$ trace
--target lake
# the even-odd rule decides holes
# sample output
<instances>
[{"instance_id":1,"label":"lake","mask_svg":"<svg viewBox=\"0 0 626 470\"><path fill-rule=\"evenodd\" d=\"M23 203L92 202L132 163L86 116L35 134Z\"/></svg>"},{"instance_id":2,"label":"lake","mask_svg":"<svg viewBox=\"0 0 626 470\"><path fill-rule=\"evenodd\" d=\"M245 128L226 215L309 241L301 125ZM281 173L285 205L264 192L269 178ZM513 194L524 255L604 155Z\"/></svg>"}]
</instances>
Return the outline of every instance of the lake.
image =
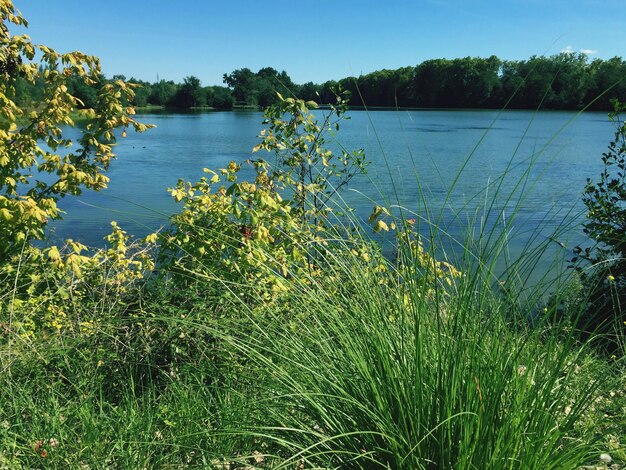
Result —
<instances>
[{"instance_id":1,"label":"lake","mask_svg":"<svg viewBox=\"0 0 626 470\"><path fill-rule=\"evenodd\" d=\"M587 177L596 180L602 168L601 156L613 136L615 127L604 113L593 113L469 110L404 110L400 111L351 111L337 134L329 137L332 148L363 149L370 164L368 174L355 179L342 195L359 218L366 219L376 201L401 206L413 217L426 217L426 205L441 229L455 238L461 238L467 227L483 223L488 227L502 222L498 214L503 214L511 234L512 251L520 251L531 238L534 243L545 240L555 228L584 209L580 199ZM66 213L64 220L51 223L50 230L53 240L73 238L95 246L101 245L103 236L110 232L110 221L115 220L131 234L142 236L166 224L168 217L179 209L165 189L174 186L179 178L194 181L203 176L202 167L217 169L227 165L231 160L240 161L250 157L262 126L263 113L231 111L188 114L147 114L138 116L140 121L158 126L143 134L128 133L116 148L118 159L112 163L108 175L111 179L108 190L97 193L88 191L78 198L68 197L58 204ZM580 230L575 230L569 240L560 240L570 246L580 240ZM493 211L485 211L493 202Z\"/></svg>"}]
</instances>

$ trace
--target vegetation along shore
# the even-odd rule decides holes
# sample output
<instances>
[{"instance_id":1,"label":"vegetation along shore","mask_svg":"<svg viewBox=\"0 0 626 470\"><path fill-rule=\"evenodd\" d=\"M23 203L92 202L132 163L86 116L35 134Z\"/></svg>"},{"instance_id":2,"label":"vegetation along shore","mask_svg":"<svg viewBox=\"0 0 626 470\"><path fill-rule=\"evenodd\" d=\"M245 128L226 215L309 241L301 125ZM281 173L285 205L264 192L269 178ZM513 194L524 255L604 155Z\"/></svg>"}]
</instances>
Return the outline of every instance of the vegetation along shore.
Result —
<instances>
[{"instance_id":1,"label":"vegetation along shore","mask_svg":"<svg viewBox=\"0 0 626 470\"><path fill-rule=\"evenodd\" d=\"M9 31L26 23L9 0L0 0L0 469L55 468L211 468L552 469L626 469L626 125L620 118L625 98L624 60L592 61L577 53L506 62L495 57L427 61L416 66L318 85L294 85L284 71L240 69L224 76L227 87L202 87L198 78L148 84L104 75L97 58L79 52L61 53ZM342 193L367 171L368 156L358 149L333 148L332 139L343 127L349 105L577 109L610 109L616 132L601 159L603 170L579 189L587 218L577 227L589 240L539 281L527 284L528 274L568 225L556 228L553 238L529 247L501 273L494 267L506 256L516 201L496 186L477 219L497 219L495 226L476 225L452 240L438 224L443 214L431 211L425 194L418 208L373 200L369 219L362 224L342 202ZM179 209L163 229L136 240L113 220L104 248L87 247L71 238L61 245L48 241L47 223L63 216L58 204L66 197L107 190L107 169L115 165L115 144L132 132L151 132L152 126L137 119L136 105L189 107L251 105L265 108L257 146L239 160L202 171L192 182L182 179L169 190ZM496 197L510 201L514 209L505 221L496 207ZM444 255L451 242L461 247L454 258ZM393 246L384 256L381 235Z\"/></svg>"}]
</instances>

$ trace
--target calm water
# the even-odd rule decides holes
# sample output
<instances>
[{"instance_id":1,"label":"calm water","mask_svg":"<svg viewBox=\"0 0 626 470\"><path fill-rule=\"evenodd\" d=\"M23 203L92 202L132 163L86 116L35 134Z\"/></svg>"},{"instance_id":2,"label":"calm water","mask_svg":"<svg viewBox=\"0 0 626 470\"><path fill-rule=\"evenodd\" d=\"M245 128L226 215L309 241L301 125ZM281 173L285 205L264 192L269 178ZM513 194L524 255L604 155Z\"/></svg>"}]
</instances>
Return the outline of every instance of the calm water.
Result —
<instances>
[{"instance_id":1,"label":"calm water","mask_svg":"<svg viewBox=\"0 0 626 470\"><path fill-rule=\"evenodd\" d=\"M491 224L502 210L508 218L518 206L517 216L511 224L513 246L519 249L534 235L544 239L572 211L581 212L580 196L588 176L595 180L601 169L600 156L613 136L614 128L604 113L541 112L456 110L446 111L354 111L332 139L332 146L353 149L363 148L370 163L367 176L359 177L342 196L366 219L375 201L398 204L422 217L425 203L433 214L444 214L440 227L456 237L463 233L469 219L479 224L484 217L485 205L495 201L494 210L484 223ZM158 126L143 134L128 133L127 139L121 139L117 148L118 160L111 164L109 189L100 193L87 192L78 198L67 198L59 204L67 213L63 221L54 222L50 228L54 239L74 238L97 246L109 231L110 220L115 220L131 234L143 235L167 223L167 216L179 210L165 189L174 186L179 178L195 181L203 175L202 168L221 168L231 161L247 159L262 127L262 114L258 112L212 112L200 114L152 114L139 116L141 121ZM507 202L507 198L521 180L526 185L517 188L515 200Z\"/></svg>"}]
</instances>

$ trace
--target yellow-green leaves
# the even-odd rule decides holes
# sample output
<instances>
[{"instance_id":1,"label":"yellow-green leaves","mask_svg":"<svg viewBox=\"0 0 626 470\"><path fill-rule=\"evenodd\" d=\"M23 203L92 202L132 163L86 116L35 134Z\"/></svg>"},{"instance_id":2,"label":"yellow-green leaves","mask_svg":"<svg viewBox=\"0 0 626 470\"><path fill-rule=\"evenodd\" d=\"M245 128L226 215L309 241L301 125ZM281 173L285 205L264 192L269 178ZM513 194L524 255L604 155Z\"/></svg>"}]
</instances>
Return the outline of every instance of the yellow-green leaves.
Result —
<instances>
[{"instance_id":1,"label":"yellow-green leaves","mask_svg":"<svg viewBox=\"0 0 626 470\"><path fill-rule=\"evenodd\" d=\"M132 85L119 81L110 83L103 80L98 59L79 52L60 54L46 46L34 46L27 35L11 36L4 23L26 24L22 17L16 14L11 1L3 0L0 6L0 17L4 33L0 37L0 87L0 197L5 198L0 204L0 263L16 251L24 239L42 238L47 221L61 216L55 202L67 194L80 194L83 189L99 190L105 188L108 180L102 173L114 157L113 148L115 142L114 129L131 127L140 132L150 127L133 120L134 109L121 104L131 101L134 93ZM81 111L87 121L81 138L69 139L63 136L62 127L74 124L71 115L81 102L70 91L69 81L74 78L80 79L97 92L96 107ZM30 83L37 83L42 89L42 100L32 103L31 109L20 109L13 99L17 78ZM40 178L36 173L51 173L55 178ZM39 62L32 62L36 56Z\"/></svg>"},{"instance_id":2,"label":"yellow-green leaves","mask_svg":"<svg viewBox=\"0 0 626 470\"><path fill-rule=\"evenodd\" d=\"M387 215L388 216L390 215L389 211L385 208L377 205L378 206L375 206L372 212L368 218L368 222L371 224L377 220L377 219L383 215Z\"/></svg>"},{"instance_id":3,"label":"yellow-green leaves","mask_svg":"<svg viewBox=\"0 0 626 470\"><path fill-rule=\"evenodd\" d=\"M70 240L62 247L36 248L29 243L34 239L43 239L48 221L62 216L57 201L69 194L78 195L85 189L99 190L106 187L108 179L103 173L114 158L115 129L132 127L140 132L150 127L133 120L134 110L123 103L131 102L134 92L132 86L121 81L109 82L103 79L98 59L79 52L60 54L46 46L35 46L27 35L11 36L7 23L26 25L26 21L16 13L11 0L0 0L0 145L0 286L10 280L11 295L0 291L0 314L8 306L13 316L12 329L24 338L40 330L60 332L69 325L68 312L77 311L70 304L91 302L99 289L111 299L122 294L155 265L146 251L130 249L128 236L115 223L106 249L89 253L83 244ZM79 111L86 120L78 138L68 138L63 129L74 124L72 117L81 101L71 94L70 80L79 79L96 93L95 106ZM27 109L20 108L14 99L18 80L37 85L41 92L41 99L29 104ZM86 323L74 317L73 324Z\"/></svg>"},{"instance_id":4,"label":"yellow-green leaves","mask_svg":"<svg viewBox=\"0 0 626 470\"><path fill-rule=\"evenodd\" d=\"M378 220L374 226L374 232L387 231L389 231L389 228L387 224L382 220Z\"/></svg>"}]
</instances>

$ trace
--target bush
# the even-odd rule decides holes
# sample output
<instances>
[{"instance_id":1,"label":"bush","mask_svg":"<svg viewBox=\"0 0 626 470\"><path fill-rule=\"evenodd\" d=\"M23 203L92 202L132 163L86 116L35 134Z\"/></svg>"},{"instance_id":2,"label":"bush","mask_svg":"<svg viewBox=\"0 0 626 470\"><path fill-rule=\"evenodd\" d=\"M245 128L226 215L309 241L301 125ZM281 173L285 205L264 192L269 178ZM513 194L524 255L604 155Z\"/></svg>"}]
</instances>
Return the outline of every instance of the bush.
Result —
<instances>
[{"instance_id":1,"label":"bush","mask_svg":"<svg viewBox=\"0 0 626 470\"><path fill-rule=\"evenodd\" d=\"M596 244L591 247L576 247L574 259L586 290L586 304L582 313L576 320L577 325L585 334L598 333L603 334L607 340L604 344L613 350L626 331L626 124L620 118L620 113L625 110L624 105L614 100L614 112L610 113L611 120L616 122L617 126L615 137L602 157L604 168L597 183L588 179L583 196L583 201L587 209L587 218L583 225L584 233ZM580 261L588 263L583 265Z\"/></svg>"}]
</instances>

